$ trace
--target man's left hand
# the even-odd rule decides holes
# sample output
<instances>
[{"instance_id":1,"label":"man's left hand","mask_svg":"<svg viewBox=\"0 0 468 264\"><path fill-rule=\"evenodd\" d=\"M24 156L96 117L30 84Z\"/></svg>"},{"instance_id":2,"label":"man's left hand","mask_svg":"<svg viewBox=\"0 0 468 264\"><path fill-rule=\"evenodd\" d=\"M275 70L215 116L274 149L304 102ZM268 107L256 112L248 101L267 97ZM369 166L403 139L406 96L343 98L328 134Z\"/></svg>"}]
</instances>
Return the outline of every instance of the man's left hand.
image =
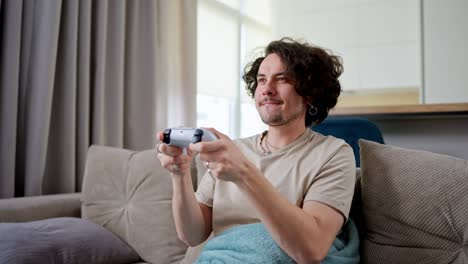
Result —
<instances>
[{"instance_id":1,"label":"man's left hand","mask_svg":"<svg viewBox=\"0 0 468 264\"><path fill-rule=\"evenodd\" d=\"M219 138L218 140L206 142L200 142L189 146L190 150L200 153L200 159L205 162L205 166L210 170L211 175L220 180L235 182L241 179L242 176L247 174L254 166L247 159L228 136L212 128L207 128Z\"/></svg>"}]
</instances>

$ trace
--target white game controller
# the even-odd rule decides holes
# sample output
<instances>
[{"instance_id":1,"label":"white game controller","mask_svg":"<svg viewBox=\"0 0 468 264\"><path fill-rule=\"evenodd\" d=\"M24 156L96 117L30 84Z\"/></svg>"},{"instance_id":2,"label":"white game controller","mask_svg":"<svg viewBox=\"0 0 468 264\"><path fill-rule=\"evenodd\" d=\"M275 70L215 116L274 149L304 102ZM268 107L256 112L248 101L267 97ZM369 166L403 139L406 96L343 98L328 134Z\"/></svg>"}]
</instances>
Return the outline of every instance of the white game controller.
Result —
<instances>
[{"instance_id":1,"label":"white game controller","mask_svg":"<svg viewBox=\"0 0 468 264\"><path fill-rule=\"evenodd\" d=\"M167 144L177 146L181 148L186 148L191 143L197 143L203 141L213 141L219 139L212 132L206 129L202 128L176 127L178 128L169 128L164 131L163 142Z\"/></svg>"}]
</instances>

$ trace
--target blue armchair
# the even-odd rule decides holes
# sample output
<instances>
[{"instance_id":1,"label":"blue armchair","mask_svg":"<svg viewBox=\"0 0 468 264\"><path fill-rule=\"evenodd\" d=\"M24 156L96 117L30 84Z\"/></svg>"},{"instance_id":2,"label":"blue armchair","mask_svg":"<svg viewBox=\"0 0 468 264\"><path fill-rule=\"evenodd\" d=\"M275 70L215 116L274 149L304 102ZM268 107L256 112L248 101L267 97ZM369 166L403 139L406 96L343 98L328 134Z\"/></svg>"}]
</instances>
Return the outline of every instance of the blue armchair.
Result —
<instances>
[{"instance_id":1,"label":"blue armchair","mask_svg":"<svg viewBox=\"0 0 468 264\"><path fill-rule=\"evenodd\" d=\"M356 166L360 168L359 143L358 145L359 139L364 139L374 141L379 143L384 144L383 136L380 130L374 123L369 120L364 118L352 117L329 117L320 124L312 126L311 127L312 130L325 135L330 135L345 140L352 148L355 156L356 162Z\"/></svg>"}]
</instances>

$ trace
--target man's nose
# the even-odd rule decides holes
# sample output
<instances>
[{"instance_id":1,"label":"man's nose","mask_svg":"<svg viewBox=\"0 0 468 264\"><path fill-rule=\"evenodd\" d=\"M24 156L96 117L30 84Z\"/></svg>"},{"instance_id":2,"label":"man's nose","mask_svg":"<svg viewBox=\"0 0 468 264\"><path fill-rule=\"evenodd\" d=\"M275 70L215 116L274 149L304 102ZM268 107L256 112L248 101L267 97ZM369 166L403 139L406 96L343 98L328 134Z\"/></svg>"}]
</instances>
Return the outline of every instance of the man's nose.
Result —
<instances>
[{"instance_id":1,"label":"man's nose","mask_svg":"<svg viewBox=\"0 0 468 264\"><path fill-rule=\"evenodd\" d=\"M276 88L272 80L268 80L263 87L262 94L265 95L269 95L271 96L276 94Z\"/></svg>"}]
</instances>

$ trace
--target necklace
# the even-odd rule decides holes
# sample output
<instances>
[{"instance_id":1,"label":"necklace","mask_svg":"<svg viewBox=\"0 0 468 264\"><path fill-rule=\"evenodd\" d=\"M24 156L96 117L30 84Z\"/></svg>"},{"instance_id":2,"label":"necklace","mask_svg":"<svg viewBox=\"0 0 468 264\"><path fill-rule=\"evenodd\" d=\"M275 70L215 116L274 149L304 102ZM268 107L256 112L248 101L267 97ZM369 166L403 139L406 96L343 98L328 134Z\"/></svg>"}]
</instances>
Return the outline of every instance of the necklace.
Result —
<instances>
[{"instance_id":1,"label":"necklace","mask_svg":"<svg viewBox=\"0 0 468 264\"><path fill-rule=\"evenodd\" d=\"M265 156L272 154L272 149L277 150L281 149L281 147L277 147L270 144L268 140L268 131L264 131L261 136L260 141L260 146ZM298 138L302 136L305 132L304 132L295 139L293 141L297 140ZM265 143L265 144L262 143L266 142Z\"/></svg>"},{"instance_id":2,"label":"necklace","mask_svg":"<svg viewBox=\"0 0 468 264\"><path fill-rule=\"evenodd\" d=\"M266 156L271 154L272 153L268 145L268 144L265 143L265 148L263 143L266 136L268 132L269 131L264 131L266 132L263 132L261 137L260 140L260 146L262 150L264 155Z\"/></svg>"},{"instance_id":3,"label":"necklace","mask_svg":"<svg viewBox=\"0 0 468 264\"><path fill-rule=\"evenodd\" d=\"M280 147L276 147L270 144L268 140L268 132L265 137L265 142L268 149L273 148L278 150L279 148L280 150Z\"/></svg>"},{"instance_id":4,"label":"necklace","mask_svg":"<svg viewBox=\"0 0 468 264\"><path fill-rule=\"evenodd\" d=\"M273 151L271 150L273 149L277 150L281 148L280 147L276 147L270 144L268 140L268 131L264 131L266 132L263 132L260 141L260 147L262 148L262 152L263 150L265 156L272 154ZM264 143L266 144L263 144Z\"/></svg>"}]
</instances>

